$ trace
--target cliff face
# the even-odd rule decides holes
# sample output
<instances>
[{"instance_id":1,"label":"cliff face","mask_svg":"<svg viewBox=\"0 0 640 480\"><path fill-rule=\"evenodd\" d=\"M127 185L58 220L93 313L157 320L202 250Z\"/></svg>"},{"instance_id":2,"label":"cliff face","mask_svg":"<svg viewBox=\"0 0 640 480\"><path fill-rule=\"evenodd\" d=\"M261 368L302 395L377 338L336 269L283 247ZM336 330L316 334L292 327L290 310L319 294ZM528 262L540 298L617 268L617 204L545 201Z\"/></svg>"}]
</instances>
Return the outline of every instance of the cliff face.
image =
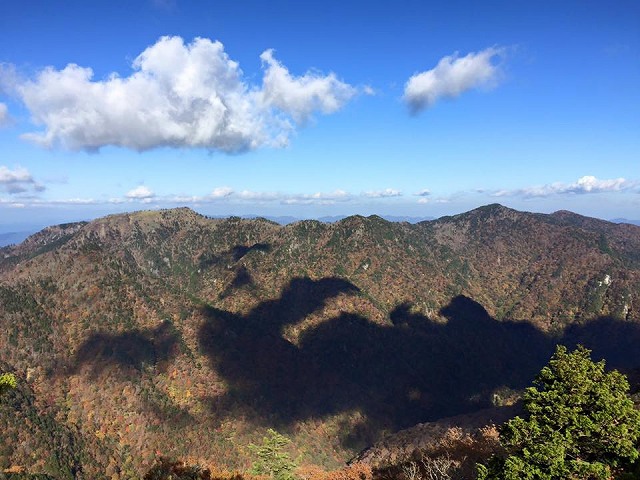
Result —
<instances>
[{"instance_id":1,"label":"cliff face","mask_svg":"<svg viewBox=\"0 0 640 480\"><path fill-rule=\"evenodd\" d=\"M264 220L209 219L187 209L134 213L45 229L17 246L0 249L0 359L27 383L34 409L45 413L82 446L84 471L75 476L124 478L133 471L140 475L158 453L235 466L247 464L246 444L259 438L263 428L274 427L290 434L303 458L328 465L338 464L387 432L422 422L473 411L490 405L496 391L522 388L547 360L556 342L585 343L614 367L640 367L638 297L640 290L640 227L609 223L564 212L547 215L523 213L493 204L461 215L418 224L390 223L378 217L349 217L330 225L310 220L283 226ZM5 444L0 464L34 465L34 455ZM0 419L18 438L27 435L5 407Z\"/></svg>"}]
</instances>

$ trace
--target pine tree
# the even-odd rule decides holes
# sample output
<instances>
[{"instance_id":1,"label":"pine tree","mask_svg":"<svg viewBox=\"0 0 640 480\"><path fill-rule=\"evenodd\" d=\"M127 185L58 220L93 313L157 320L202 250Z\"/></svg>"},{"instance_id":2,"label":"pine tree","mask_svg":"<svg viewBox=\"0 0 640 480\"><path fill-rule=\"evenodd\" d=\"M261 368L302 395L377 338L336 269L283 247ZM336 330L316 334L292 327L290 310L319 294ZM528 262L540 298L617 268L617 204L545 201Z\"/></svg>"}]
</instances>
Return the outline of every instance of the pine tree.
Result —
<instances>
[{"instance_id":1,"label":"pine tree","mask_svg":"<svg viewBox=\"0 0 640 480\"><path fill-rule=\"evenodd\" d=\"M527 419L516 417L503 425L500 432L500 440L507 453L505 457L493 457L487 465L479 465L479 479L529 480L586 479L607 480L620 473L639 457L638 444L640 437L640 412L636 410L628 395L629 385L625 376L616 371L605 372L605 361L591 362L589 350L580 346L570 354L564 346L558 346L548 365L537 376L533 387L528 388L524 396L524 405L529 414Z\"/></svg>"},{"instance_id":2,"label":"pine tree","mask_svg":"<svg viewBox=\"0 0 640 480\"><path fill-rule=\"evenodd\" d=\"M261 475L265 474L276 480L291 480L295 478L293 472L296 467L295 463L290 457L288 453L282 450L291 442L288 438L271 429L267 429L267 436L263 437L263 441L261 445L250 444L249 449L259 458L253 464L251 470L251 474Z\"/></svg>"}]
</instances>

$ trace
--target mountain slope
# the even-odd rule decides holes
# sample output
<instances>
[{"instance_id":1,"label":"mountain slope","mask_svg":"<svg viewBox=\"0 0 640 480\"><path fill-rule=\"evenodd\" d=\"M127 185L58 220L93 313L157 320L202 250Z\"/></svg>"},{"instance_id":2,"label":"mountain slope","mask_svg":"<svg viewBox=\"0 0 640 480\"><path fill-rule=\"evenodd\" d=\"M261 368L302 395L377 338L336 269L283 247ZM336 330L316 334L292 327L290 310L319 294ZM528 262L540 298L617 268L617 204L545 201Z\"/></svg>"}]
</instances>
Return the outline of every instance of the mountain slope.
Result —
<instances>
[{"instance_id":1,"label":"mountain slope","mask_svg":"<svg viewBox=\"0 0 640 480\"><path fill-rule=\"evenodd\" d=\"M349 217L332 224L306 220L285 226L263 219L211 219L185 209L115 215L85 223L48 228L17 246L0 249L0 359L14 369L33 392L35 410L51 413L60 426L77 433L90 456L76 478L125 478L132 472L142 473L159 453L242 468L250 460L245 445L258 440L263 429L272 426L291 435L301 458L332 467L389 432L418 423L489 407L496 391L522 388L546 361L556 342L586 342L615 367L639 367L637 295L640 290L640 227L608 223L563 212L550 215L529 214L492 204L464 214L421 223L391 223L379 217ZM24 464L34 472L36 463L22 452L13 451L0 467Z\"/></svg>"}]
</instances>

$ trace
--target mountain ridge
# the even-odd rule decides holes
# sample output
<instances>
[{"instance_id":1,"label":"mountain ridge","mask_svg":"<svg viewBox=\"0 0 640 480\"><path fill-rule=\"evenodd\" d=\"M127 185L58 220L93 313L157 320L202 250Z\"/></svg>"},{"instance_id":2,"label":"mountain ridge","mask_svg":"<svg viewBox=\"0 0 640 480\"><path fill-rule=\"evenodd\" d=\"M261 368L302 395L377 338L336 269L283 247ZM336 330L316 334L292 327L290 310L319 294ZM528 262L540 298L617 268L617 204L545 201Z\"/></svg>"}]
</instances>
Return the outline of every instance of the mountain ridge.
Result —
<instances>
[{"instance_id":1,"label":"mountain ridge","mask_svg":"<svg viewBox=\"0 0 640 480\"><path fill-rule=\"evenodd\" d=\"M257 441L264 428L275 427L291 435L301 458L328 466L338 465L386 434L415 424L473 412L491 406L495 393L523 388L548 357L555 343L586 343L618 369L640 366L636 345L640 338L636 292L640 291L640 228L560 213L548 215L519 212L496 204L462 214L416 224L389 222L378 216L351 216L331 224L307 220L283 226L265 219L212 219L185 208L112 215L91 222L49 227L16 246L0 248L0 359L30 385L34 408L53 415L62 430L76 432L87 456L85 475L96 478L145 472L157 452L244 468L249 460L245 445ZM19 436L28 435L4 412L0 421ZM23 451L11 449L6 457L15 463L26 461Z\"/></svg>"}]
</instances>

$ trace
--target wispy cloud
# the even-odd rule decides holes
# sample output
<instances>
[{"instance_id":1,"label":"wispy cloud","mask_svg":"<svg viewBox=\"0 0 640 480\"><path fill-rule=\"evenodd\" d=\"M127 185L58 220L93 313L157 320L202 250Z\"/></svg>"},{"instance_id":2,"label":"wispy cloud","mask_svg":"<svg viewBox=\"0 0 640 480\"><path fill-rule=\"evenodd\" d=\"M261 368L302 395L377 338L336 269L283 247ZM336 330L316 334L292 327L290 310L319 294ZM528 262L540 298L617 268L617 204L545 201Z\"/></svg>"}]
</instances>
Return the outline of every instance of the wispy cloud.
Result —
<instances>
[{"instance_id":1,"label":"wispy cloud","mask_svg":"<svg viewBox=\"0 0 640 480\"><path fill-rule=\"evenodd\" d=\"M168 12L173 11L177 6L177 0L151 0L152 5L157 8Z\"/></svg>"},{"instance_id":2,"label":"wispy cloud","mask_svg":"<svg viewBox=\"0 0 640 480\"><path fill-rule=\"evenodd\" d=\"M10 121L9 113L8 112L8 108L6 104L0 102L0 127L6 126Z\"/></svg>"},{"instance_id":3,"label":"wispy cloud","mask_svg":"<svg viewBox=\"0 0 640 480\"><path fill-rule=\"evenodd\" d=\"M422 197L426 197L431 195L431 191L427 189L423 189L419 191L414 195Z\"/></svg>"},{"instance_id":4,"label":"wispy cloud","mask_svg":"<svg viewBox=\"0 0 640 480\"><path fill-rule=\"evenodd\" d=\"M416 114L432 106L439 100L443 98L455 98L464 92L479 87L493 87L498 83L501 73L500 65L495 61L504 56L505 48L491 47L476 53L470 53L460 58L456 52L454 55L443 57L433 69L416 74L409 78L405 86L403 98L412 113Z\"/></svg>"},{"instance_id":5,"label":"wispy cloud","mask_svg":"<svg viewBox=\"0 0 640 480\"><path fill-rule=\"evenodd\" d=\"M31 113L33 122L44 127L43 131L27 133L22 137L45 147L61 146L73 150L96 150L109 145L142 151L159 147L197 147L231 153L251 150L266 146L279 147L286 145L296 126L305 123L316 111L327 114L336 112L358 92L355 88L341 81L333 74L307 73L296 78L274 57L272 49L261 54L264 71L263 83L259 86L248 84L237 62L229 58L222 43L199 37L187 45L181 37L162 37L134 60L132 74L124 78L114 73L104 80L94 80L92 69L70 64L60 70L50 67L43 69L34 79L22 80L17 76L5 74L3 83L10 83L11 90L22 100ZM6 73L15 69L4 69Z\"/></svg>"},{"instance_id":6,"label":"wispy cloud","mask_svg":"<svg viewBox=\"0 0 640 480\"><path fill-rule=\"evenodd\" d=\"M500 190L492 193L491 196L498 197L515 196L519 196L527 198L542 197L546 197L554 195L561 195L572 194L576 195L626 191L640 186L640 182L635 180L628 180L624 178L610 179L599 179L594 176L583 176L574 183L565 183L559 182L538 186L533 186L520 189L506 190Z\"/></svg>"},{"instance_id":7,"label":"wispy cloud","mask_svg":"<svg viewBox=\"0 0 640 480\"><path fill-rule=\"evenodd\" d=\"M337 191L327 193L323 192L318 192L311 194L301 194L289 196L281 201L283 204L292 205L310 205L314 204L327 205L334 204L337 202L347 202L353 199L353 195L343 190L335 190Z\"/></svg>"},{"instance_id":8,"label":"wispy cloud","mask_svg":"<svg viewBox=\"0 0 640 480\"><path fill-rule=\"evenodd\" d=\"M421 196L417 201L418 204L444 204L451 203L452 199L451 197L429 197Z\"/></svg>"},{"instance_id":9,"label":"wispy cloud","mask_svg":"<svg viewBox=\"0 0 640 480\"><path fill-rule=\"evenodd\" d=\"M363 192L362 196L369 198L379 198L398 197L402 196L402 192L398 190L390 188L386 188L388 189L381 190L369 191Z\"/></svg>"},{"instance_id":10,"label":"wispy cloud","mask_svg":"<svg viewBox=\"0 0 640 480\"><path fill-rule=\"evenodd\" d=\"M246 190L236 192L228 187L220 187L215 189L209 197L199 197L201 203L206 202L223 200L232 202L236 201L266 203L273 202L285 205L331 204L342 201L350 201L354 196L343 190L338 190L331 192L319 192L308 194L301 193L297 194L292 194L273 192L261 192Z\"/></svg>"},{"instance_id":11,"label":"wispy cloud","mask_svg":"<svg viewBox=\"0 0 640 480\"><path fill-rule=\"evenodd\" d=\"M16 167L12 170L5 166L0 166L0 190L10 194L17 194L31 191L32 192L41 192L45 190L44 186L36 181L28 170L22 167Z\"/></svg>"},{"instance_id":12,"label":"wispy cloud","mask_svg":"<svg viewBox=\"0 0 640 480\"><path fill-rule=\"evenodd\" d=\"M82 198L78 197L76 198L61 199L47 200L36 200L33 202L37 204L50 205L96 205L102 203L92 198Z\"/></svg>"},{"instance_id":13,"label":"wispy cloud","mask_svg":"<svg viewBox=\"0 0 640 480\"><path fill-rule=\"evenodd\" d=\"M384 190L363 192L356 194L340 189L327 192L301 193L289 193L269 191L237 190L227 186L216 187L207 194L200 195L158 194L146 185L139 185L118 197L63 198L55 199L43 198L39 195L22 195L13 200L0 197L0 203L7 205L19 202L26 206L99 205L141 204L168 207L180 205L244 205L248 206L265 205L301 206L310 205L360 204L368 204L387 201L386 199L403 196L401 191L389 188ZM434 203L439 203L439 199L420 197L420 200L427 200Z\"/></svg>"}]
</instances>

